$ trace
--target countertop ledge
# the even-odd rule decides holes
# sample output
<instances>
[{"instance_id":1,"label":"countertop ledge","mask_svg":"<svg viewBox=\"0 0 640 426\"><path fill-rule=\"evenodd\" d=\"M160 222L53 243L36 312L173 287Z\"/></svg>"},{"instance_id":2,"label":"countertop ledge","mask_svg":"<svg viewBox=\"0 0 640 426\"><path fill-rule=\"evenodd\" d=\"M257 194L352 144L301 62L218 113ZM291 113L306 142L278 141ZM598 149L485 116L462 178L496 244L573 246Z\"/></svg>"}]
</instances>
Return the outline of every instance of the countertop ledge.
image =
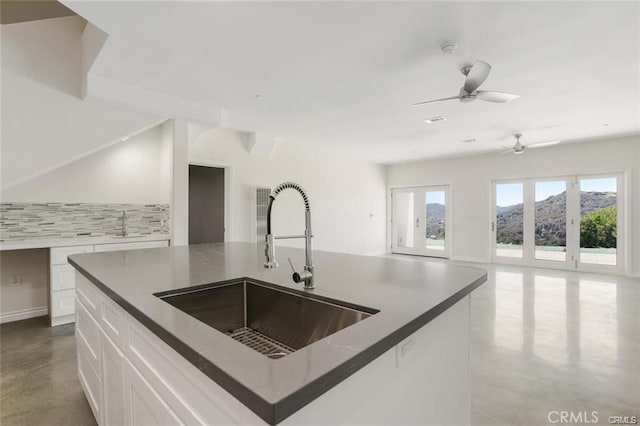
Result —
<instances>
[{"instance_id":1,"label":"countertop ledge","mask_svg":"<svg viewBox=\"0 0 640 426\"><path fill-rule=\"evenodd\" d=\"M9 250L48 248L74 246L123 243L134 242L162 241L171 239L168 234L153 234L144 236L136 235L121 237L92 236L73 238L43 239L38 239L11 241L6 241L0 242L0 251Z\"/></svg>"},{"instance_id":2,"label":"countertop ledge","mask_svg":"<svg viewBox=\"0 0 640 426\"><path fill-rule=\"evenodd\" d=\"M250 279L273 284L298 293L302 291L301 285L292 283L289 268L264 269L264 247L251 243L220 243L130 251L72 255L68 260L75 268L126 311L191 363L269 424L279 423L396 345L448 309L486 281L487 275L483 269L451 265L422 259L411 261L382 257L363 256L314 251L316 289L312 291L317 296L339 300L379 310L375 315L277 360L269 359L159 299L154 294L172 290L232 280ZM295 264L304 261L304 250L278 247L278 259L291 257Z\"/></svg>"}]
</instances>

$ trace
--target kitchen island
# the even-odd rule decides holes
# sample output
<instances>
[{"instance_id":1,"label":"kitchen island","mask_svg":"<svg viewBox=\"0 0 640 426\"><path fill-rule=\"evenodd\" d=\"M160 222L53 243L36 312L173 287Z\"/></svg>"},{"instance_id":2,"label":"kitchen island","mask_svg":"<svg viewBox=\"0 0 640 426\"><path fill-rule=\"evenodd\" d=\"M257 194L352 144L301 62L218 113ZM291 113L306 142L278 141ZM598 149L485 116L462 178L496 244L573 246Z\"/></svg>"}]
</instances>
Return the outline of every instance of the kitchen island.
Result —
<instances>
[{"instance_id":1,"label":"kitchen island","mask_svg":"<svg viewBox=\"0 0 640 426\"><path fill-rule=\"evenodd\" d=\"M77 271L77 330L79 378L98 422L102 424L405 424L470 424L469 360L469 294L486 280L486 271L437 262L350 255L315 251L315 290L305 291L293 281L285 260L290 257L295 265L303 262L304 250L278 247L279 269L264 269L264 246L248 243L215 244L77 255L68 258ZM248 282L333 305L366 312L362 319L277 359L263 355L162 299L177 290L193 291L240 282Z\"/></svg>"}]
</instances>

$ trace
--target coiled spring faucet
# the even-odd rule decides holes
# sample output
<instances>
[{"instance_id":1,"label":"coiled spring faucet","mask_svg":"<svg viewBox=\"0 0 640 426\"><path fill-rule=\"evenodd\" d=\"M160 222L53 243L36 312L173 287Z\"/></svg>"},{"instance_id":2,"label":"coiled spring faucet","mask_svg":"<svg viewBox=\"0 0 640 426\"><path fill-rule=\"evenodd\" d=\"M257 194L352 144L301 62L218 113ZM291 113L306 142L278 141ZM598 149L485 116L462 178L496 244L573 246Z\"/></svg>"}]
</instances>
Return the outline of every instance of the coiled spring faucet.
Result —
<instances>
[{"instance_id":1,"label":"coiled spring faucet","mask_svg":"<svg viewBox=\"0 0 640 426\"><path fill-rule=\"evenodd\" d=\"M305 263L304 270L298 272L294 269L290 259L288 259L294 271L293 276L294 282L298 283L304 280L304 289L314 289L312 251L312 242L311 217L309 200L307 195L299 184L292 182L284 182L277 186L270 192L269 197L267 211L267 233L265 237L265 253L266 257L265 268L275 268L279 265L275 259L275 252L274 239L282 239L305 238ZM273 203L278 195L285 189L295 189L302 197L304 202L305 212L305 230L304 235L282 236L274 237L271 231L271 213Z\"/></svg>"}]
</instances>

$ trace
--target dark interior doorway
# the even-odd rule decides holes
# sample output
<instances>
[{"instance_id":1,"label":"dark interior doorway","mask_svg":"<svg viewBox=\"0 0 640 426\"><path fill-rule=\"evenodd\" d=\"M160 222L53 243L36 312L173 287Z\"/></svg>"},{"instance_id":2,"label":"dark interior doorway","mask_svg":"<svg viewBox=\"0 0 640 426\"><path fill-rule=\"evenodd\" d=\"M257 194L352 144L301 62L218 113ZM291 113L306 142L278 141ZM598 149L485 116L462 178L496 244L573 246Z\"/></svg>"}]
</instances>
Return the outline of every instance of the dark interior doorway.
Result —
<instances>
[{"instance_id":1,"label":"dark interior doorway","mask_svg":"<svg viewBox=\"0 0 640 426\"><path fill-rule=\"evenodd\" d=\"M224 242L224 236L225 210L224 206L225 198L225 180L223 168L189 165L189 244Z\"/></svg>"}]
</instances>

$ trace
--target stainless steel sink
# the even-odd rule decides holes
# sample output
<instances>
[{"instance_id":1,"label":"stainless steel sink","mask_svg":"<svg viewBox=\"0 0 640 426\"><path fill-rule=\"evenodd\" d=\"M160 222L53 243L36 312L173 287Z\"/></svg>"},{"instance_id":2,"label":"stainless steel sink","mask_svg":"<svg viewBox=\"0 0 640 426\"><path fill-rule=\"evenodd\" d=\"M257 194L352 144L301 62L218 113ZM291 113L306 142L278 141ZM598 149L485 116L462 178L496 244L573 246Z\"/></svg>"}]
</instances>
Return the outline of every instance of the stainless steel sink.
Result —
<instances>
[{"instance_id":1,"label":"stainless steel sink","mask_svg":"<svg viewBox=\"0 0 640 426\"><path fill-rule=\"evenodd\" d=\"M199 320L273 359L279 358L365 319L379 311L368 308L304 293L299 294L271 284L242 279L237 281L188 288L156 294L161 299Z\"/></svg>"}]
</instances>

